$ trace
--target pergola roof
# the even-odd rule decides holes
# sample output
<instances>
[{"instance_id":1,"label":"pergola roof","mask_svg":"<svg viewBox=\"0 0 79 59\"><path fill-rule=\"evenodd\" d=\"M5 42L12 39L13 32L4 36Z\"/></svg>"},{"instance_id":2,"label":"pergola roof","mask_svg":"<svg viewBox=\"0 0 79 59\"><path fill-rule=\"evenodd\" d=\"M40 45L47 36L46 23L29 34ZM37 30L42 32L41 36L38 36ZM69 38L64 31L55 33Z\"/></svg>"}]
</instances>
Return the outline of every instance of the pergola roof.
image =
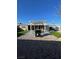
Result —
<instances>
[{"instance_id":1,"label":"pergola roof","mask_svg":"<svg viewBox=\"0 0 79 59\"><path fill-rule=\"evenodd\" d=\"M47 25L46 21L42 20L37 21L39 20L35 21L31 21L29 25Z\"/></svg>"}]
</instances>

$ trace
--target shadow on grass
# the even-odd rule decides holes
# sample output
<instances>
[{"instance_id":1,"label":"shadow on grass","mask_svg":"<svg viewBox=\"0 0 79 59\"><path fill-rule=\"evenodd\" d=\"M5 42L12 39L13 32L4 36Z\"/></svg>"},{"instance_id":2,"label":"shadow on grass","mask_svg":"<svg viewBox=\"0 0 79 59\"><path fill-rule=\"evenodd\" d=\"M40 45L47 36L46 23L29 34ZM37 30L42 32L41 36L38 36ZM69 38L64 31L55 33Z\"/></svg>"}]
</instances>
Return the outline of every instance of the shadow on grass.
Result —
<instances>
[{"instance_id":1,"label":"shadow on grass","mask_svg":"<svg viewBox=\"0 0 79 59\"><path fill-rule=\"evenodd\" d=\"M17 43L17 59L61 59L61 42L57 41L47 41L33 40L19 40L18 38Z\"/></svg>"}]
</instances>

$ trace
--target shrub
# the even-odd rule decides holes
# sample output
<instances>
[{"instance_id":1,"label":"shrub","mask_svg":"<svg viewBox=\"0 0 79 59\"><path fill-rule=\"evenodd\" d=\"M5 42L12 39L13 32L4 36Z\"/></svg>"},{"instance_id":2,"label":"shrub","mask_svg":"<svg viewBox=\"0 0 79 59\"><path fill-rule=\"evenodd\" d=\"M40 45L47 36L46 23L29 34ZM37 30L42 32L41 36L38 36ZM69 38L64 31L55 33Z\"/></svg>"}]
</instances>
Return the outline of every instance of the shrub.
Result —
<instances>
[{"instance_id":1,"label":"shrub","mask_svg":"<svg viewBox=\"0 0 79 59\"><path fill-rule=\"evenodd\" d=\"M17 32L25 31L23 29L18 26L17 28Z\"/></svg>"}]
</instances>

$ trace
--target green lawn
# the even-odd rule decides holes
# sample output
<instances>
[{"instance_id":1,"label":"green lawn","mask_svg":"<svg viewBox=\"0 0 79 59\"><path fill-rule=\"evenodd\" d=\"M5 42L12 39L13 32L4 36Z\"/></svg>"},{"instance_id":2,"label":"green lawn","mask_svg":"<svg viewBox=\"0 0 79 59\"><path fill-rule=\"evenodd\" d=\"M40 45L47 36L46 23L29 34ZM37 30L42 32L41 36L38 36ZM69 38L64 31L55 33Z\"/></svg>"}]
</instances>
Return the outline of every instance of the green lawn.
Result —
<instances>
[{"instance_id":1,"label":"green lawn","mask_svg":"<svg viewBox=\"0 0 79 59\"><path fill-rule=\"evenodd\" d=\"M51 32L51 35L53 35L57 37L58 38L62 37L61 36L61 33L59 32Z\"/></svg>"},{"instance_id":2,"label":"green lawn","mask_svg":"<svg viewBox=\"0 0 79 59\"><path fill-rule=\"evenodd\" d=\"M23 35L29 31L26 30L24 31L17 32L17 37L21 36L22 35Z\"/></svg>"}]
</instances>

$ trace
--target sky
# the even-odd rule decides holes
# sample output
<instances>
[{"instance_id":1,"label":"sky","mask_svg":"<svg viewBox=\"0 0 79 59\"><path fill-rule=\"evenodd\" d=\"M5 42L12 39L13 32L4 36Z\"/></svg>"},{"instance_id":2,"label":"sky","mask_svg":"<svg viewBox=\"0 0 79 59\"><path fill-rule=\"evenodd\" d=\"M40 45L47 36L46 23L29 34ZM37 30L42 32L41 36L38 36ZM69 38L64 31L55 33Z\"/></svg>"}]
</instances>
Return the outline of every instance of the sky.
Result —
<instances>
[{"instance_id":1,"label":"sky","mask_svg":"<svg viewBox=\"0 0 79 59\"><path fill-rule=\"evenodd\" d=\"M31 20L36 20L45 19L46 20L48 24L54 24L61 25L61 0L17 0L17 23L22 22L20 23L27 24L29 24L27 23Z\"/></svg>"}]
</instances>

